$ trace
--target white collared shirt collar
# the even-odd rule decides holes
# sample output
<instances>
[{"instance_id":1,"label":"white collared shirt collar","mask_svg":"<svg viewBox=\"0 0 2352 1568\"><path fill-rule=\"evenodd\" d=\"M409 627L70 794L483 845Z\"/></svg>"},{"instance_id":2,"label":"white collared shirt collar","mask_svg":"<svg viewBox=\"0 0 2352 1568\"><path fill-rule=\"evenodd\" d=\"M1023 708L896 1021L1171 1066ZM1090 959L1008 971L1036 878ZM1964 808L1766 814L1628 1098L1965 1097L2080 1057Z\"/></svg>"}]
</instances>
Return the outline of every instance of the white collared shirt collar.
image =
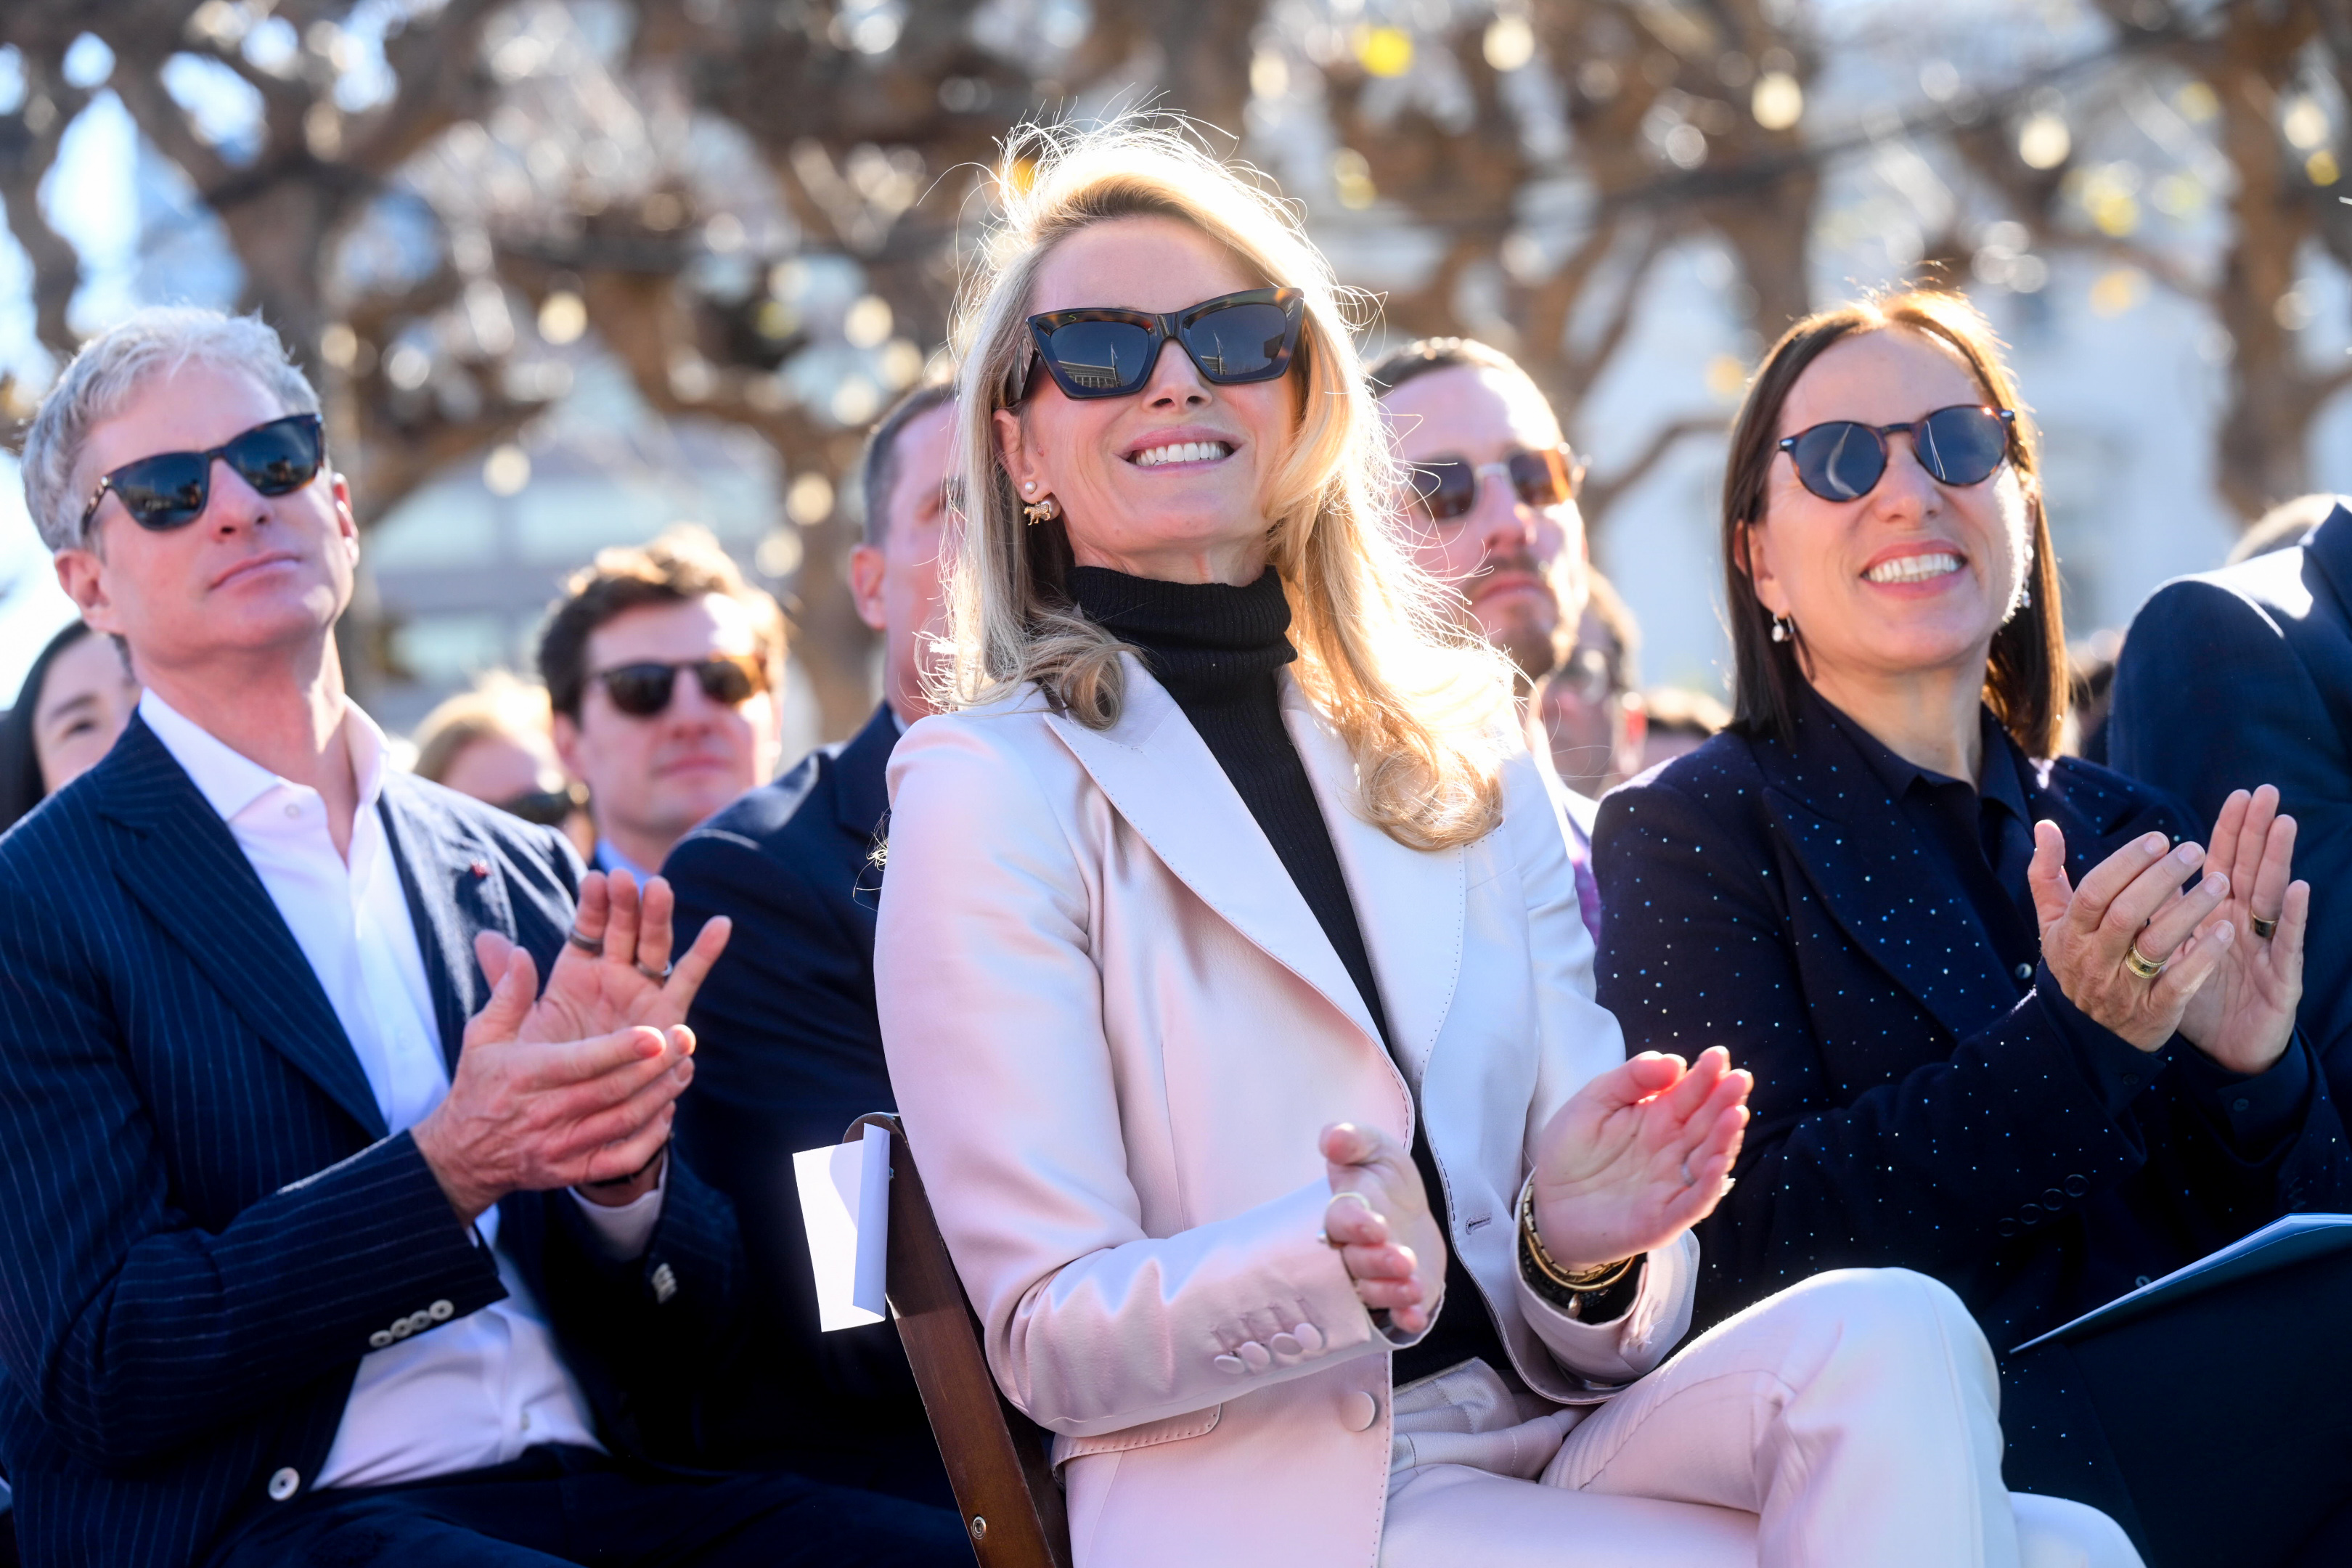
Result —
<instances>
[{"instance_id":1,"label":"white collared shirt collar","mask_svg":"<svg viewBox=\"0 0 2352 1568\"><path fill-rule=\"evenodd\" d=\"M142 693L138 713L184 768L223 822L232 822L262 795L288 781L225 743L173 708L152 686ZM346 701L341 730L356 781L358 811L373 811L381 795L388 746L383 732L359 706Z\"/></svg>"}]
</instances>

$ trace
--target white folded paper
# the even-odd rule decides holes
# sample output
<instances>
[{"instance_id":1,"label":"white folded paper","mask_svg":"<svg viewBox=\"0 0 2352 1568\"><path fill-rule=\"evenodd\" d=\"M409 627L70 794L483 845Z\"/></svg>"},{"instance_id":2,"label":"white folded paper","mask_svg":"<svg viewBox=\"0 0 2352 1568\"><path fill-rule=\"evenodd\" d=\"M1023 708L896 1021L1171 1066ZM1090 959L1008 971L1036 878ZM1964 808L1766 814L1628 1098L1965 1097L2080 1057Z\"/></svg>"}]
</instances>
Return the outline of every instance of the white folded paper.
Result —
<instances>
[{"instance_id":1,"label":"white folded paper","mask_svg":"<svg viewBox=\"0 0 2352 1568\"><path fill-rule=\"evenodd\" d=\"M888 1312L886 1294L890 1135L885 1129L868 1123L861 1140L794 1153L793 1164L817 1297L822 1332L880 1321Z\"/></svg>"}]
</instances>

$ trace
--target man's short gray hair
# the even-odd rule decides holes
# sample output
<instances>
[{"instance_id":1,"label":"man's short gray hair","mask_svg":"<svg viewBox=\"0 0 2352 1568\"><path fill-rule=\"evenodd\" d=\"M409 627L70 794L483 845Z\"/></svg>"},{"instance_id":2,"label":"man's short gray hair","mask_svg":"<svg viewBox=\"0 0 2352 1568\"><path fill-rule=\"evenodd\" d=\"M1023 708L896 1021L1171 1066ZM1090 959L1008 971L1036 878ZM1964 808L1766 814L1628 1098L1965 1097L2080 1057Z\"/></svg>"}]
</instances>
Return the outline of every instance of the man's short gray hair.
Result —
<instances>
[{"instance_id":1,"label":"man's short gray hair","mask_svg":"<svg viewBox=\"0 0 2352 1568\"><path fill-rule=\"evenodd\" d=\"M250 376L290 414L320 412L320 397L301 370L292 363L278 334L257 316L235 316L194 306L142 308L84 345L43 399L23 443L22 471L27 508L44 542L52 552L80 545L79 521L88 498L75 490L73 473L90 427L120 412L140 384L156 374L171 374L192 363Z\"/></svg>"}]
</instances>

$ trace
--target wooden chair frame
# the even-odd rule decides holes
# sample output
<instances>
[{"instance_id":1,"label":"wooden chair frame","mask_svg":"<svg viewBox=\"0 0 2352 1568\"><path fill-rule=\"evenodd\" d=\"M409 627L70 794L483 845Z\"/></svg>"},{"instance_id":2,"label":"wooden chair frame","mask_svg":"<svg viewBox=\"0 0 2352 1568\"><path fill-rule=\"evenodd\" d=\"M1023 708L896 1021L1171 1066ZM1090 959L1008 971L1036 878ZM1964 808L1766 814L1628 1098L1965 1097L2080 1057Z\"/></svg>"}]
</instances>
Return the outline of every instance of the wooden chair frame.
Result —
<instances>
[{"instance_id":1,"label":"wooden chair frame","mask_svg":"<svg viewBox=\"0 0 2352 1568\"><path fill-rule=\"evenodd\" d=\"M916 1379L980 1568L1073 1568L1066 1505L1048 1457L1045 1433L1003 1398L987 1364L980 1327L950 1260L898 1115L872 1112L851 1125L844 1142L857 1141L868 1124L885 1128L890 1138L887 1294L898 1333Z\"/></svg>"}]
</instances>

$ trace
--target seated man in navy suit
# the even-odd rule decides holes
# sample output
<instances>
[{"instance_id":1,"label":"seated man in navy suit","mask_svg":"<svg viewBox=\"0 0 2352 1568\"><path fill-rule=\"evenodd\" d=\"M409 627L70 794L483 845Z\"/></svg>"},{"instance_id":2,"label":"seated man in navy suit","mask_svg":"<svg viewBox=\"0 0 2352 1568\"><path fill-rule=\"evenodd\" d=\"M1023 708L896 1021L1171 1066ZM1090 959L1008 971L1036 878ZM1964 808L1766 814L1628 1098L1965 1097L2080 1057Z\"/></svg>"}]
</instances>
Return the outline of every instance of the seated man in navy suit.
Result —
<instances>
[{"instance_id":1,"label":"seated man in navy suit","mask_svg":"<svg viewBox=\"0 0 2352 1568\"><path fill-rule=\"evenodd\" d=\"M560 837L391 769L383 735L345 695L332 631L350 597L359 543L343 479L325 465L316 395L260 321L187 310L143 312L88 344L41 405L23 456L28 503L86 621L123 642L147 691L110 755L0 839L0 1447L28 1562L62 1564L931 1563L970 1561L953 1517L782 1476L689 1471L715 1363L746 1331L740 1242L730 1207L666 1152L674 1109L694 1069L683 1014L728 932L714 921L672 967L667 889L582 871Z\"/></svg>"},{"instance_id":2,"label":"seated man in navy suit","mask_svg":"<svg viewBox=\"0 0 2352 1568\"><path fill-rule=\"evenodd\" d=\"M904 726L931 711L923 693L923 646L940 629L940 550L955 415L949 386L927 385L907 394L874 427L864 461L865 537L852 556L852 585L862 618L884 635L887 698L854 740L814 752L777 781L750 793L681 841L663 867L676 890L681 931L724 913L740 933L698 997L688 1019L702 1043L696 1095L680 1109L679 1144L741 1212L757 1313L769 1329L752 1344L734 1416L721 1422L731 1455L946 1502L945 1478L892 1323L821 1333L791 1163L792 1152L837 1142L856 1116L895 1108L876 1015L872 957L882 867L872 853L887 807L884 766Z\"/></svg>"},{"instance_id":3,"label":"seated man in navy suit","mask_svg":"<svg viewBox=\"0 0 2352 1568\"><path fill-rule=\"evenodd\" d=\"M2338 502L2297 544L2163 585L2134 618L2117 666L2108 734L2110 765L2177 794L2203 819L2233 790L2271 781L2298 826L2295 859L2312 884L2305 989L2297 1019L2342 1097L2352 1090L2352 510Z\"/></svg>"}]
</instances>

